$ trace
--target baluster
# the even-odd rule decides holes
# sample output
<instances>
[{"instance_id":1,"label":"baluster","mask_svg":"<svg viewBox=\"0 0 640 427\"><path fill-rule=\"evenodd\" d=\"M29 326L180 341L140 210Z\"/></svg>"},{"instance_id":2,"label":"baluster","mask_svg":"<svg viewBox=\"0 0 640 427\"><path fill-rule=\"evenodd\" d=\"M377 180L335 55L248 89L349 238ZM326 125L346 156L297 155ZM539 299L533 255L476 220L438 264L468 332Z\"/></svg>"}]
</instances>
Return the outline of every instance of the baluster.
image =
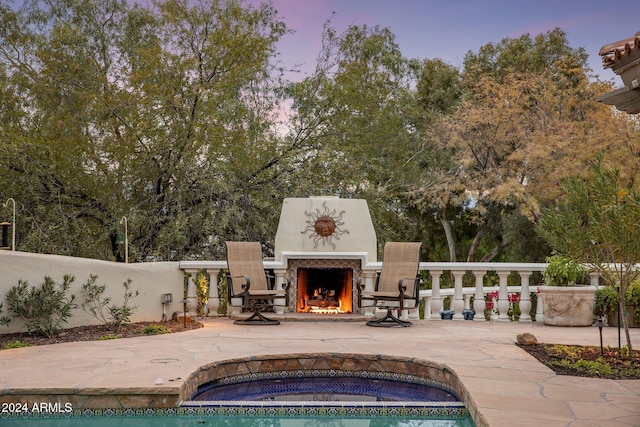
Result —
<instances>
[{"instance_id":1,"label":"baluster","mask_svg":"<svg viewBox=\"0 0 640 427\"><path fill-rule=\"evenodd\" d=\"M483 281L486 271L472 271L475 277L476 283L475 287L474 306L475 315L474 316L474 321L486 321L484 313L486 306L483 289Z\"/></svg>"},{"instance_id":2,"label":"baluster","mask_svg":"<svg viewBox=\"0 0 640 427\"><path fill-rule=\"evenodd\" d=\"M521 280L521 289L519 305L521 311L519 321L522 322L530 322L532 321L530 313L531 309L531 297L529 287L529 280L532 272L527 271L520 271L519 273Z\"/></svg>"},{"instance_id":3,"label":"baluster","mask_svg":"<svg viewBox=\"0 0 640 427\"><path fill-rule=\"evenodd\" d=\"M209 285L209 295L207 303L208 312L207 316L211 315L216 317L218 310L220 300L218 292L218 274L220 271L220 269L213 269L205 268L205 272L209 275L210 280Z\"/></svg>"},{"instance_id":4,"label":"baluster","mask_svg":"<svg viewBox=\"0 0 640 427\"><path fill-rule=\"evenodd\" d=\"M425 302L424 320L430 320L431 318L431 297L424 297L423 299Z\"/></svg>"},{"instance_id":5,"label":"baluster","mask_svg":"<svg viewBox=\"0 0 640 427\"><path fill-rule=\"evenodd\" d=\"M429 272L432 278L432 292L430 304L431 314L430 320L441 320L440 313L443 307L440 292L440 282L442 271L440 270L434 270Z\"/></svg>"},{"instance_id":6,"label":"baluster","mask_svg":"<svg viewBox=\"0 0 640 427\"><path fill-rule=\"evenodd\" d=\"M508 294L507 283L507 279L510 273L510 272L501 271L498 272L500 283L499 288L498 311L498 321L510 321L508 313L509 307Z\"/></svg>"},{"instance_id":7,"label":"baluster","mask_svg":"<svg viewBox=\"0 0 640 427\"><path fill-rule=\"evenodd\" d=\"M362 273L362 279L365 286L364 292L372 292L374 288L375 279L376 271L372 270L364 270L363 268ZM373 301L362 301L362 314L368 317L374 317L374 305Z\"/></svg>"},{"instance_id":8,"label":"baluster","mask_svg":"<svg viewBox=\"0 0 640 427\"><path fill-rule=\"evenodd\" d=\"M286 274L286 269L274 269L275 281L275 290L282 290L284 287L285 278ZM274 298L274 312L277 314L284 314L289 308L284 306L285 298Z\"/></svg>"},{"instance_id":9,"label":"baluster","mask_svg":"<svg viewBox=\"0 0 640 427\"><path fill-rule=\"evenodd\" d=\"M544 321L543 297L539 291L538 290L536 293L537 297L537 302L536 309L535 320L538 324L538 322L542 324Z\"/></svg>"},{"instance_id":10,"label":"baluster","mask_svg":"<svg viewBox=\"0 0 640 427\"><path fill-rule=\"evenodd\" d=\"M188 273L187 290L187 312L193 317L195 317L197 308L197 299L196 284L195 282L198 271L197 269L193 270L185 270L186 273Z\"/></svg>"},{"instance_id":11,"label":"baluster","mask_svg":"<svg viewBox=\"0 0 640 427\"><path fill-rule=\"evenodd\" d=\"M464 306L462 287L462 280L465 273L464 271L453 271L452 273L454 276L454 294L452 302L451 307L454 311L453 320L464 320L464 317L462 313Z\"/></svg>"},{"instance_id":12,"label":"baluster","mask_svg":"<svg viewBox=\"0 0 640 427\"><path fill-rule=\"evenodd\" d=\"M463 293L464 309L465 310L471 310L470 303L472 295Z\"/></svg>"}]
</instances>

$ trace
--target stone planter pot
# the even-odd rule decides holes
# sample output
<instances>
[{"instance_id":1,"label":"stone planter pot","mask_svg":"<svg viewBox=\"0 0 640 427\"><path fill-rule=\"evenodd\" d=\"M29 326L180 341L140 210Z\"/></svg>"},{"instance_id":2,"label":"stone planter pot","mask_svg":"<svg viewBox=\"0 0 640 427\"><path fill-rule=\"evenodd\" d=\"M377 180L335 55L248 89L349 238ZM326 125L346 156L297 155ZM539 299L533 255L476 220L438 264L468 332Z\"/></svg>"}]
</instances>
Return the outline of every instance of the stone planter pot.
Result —
<instances>
[{"instance_id":1,"label":"stone planter pot","mask_svg":"<svg viewBox=\"0 0 640 427\"><path fill-rule=\"evenodd\" d=\"M634 320L635 307L630 305L626 305L628 323L629 327L636 328L640 327L640 324L636 323ZM608 314L607 321L610 326L618 327L618 316L617 312L613 312Z\"/></svg>"},{"instance_id":2,"label":"stone planter pot","mask_svg":"<svg viewBox=\"0 0 640 427\"><path fill-rule=\"evenodd\" d=\"M594 307L596 287L592 286L539 286L540 295L542 298L544 314L544 324L554 326L591 326L594 322Z\"/></svg>"}]
</instances>

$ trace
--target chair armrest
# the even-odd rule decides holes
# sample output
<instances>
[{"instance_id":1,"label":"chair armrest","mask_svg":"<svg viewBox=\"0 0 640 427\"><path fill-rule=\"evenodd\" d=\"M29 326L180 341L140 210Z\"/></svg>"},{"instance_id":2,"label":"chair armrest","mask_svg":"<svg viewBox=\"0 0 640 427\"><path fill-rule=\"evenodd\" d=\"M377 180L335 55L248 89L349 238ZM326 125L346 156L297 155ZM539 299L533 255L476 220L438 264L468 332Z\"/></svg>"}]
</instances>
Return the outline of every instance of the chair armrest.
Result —
<instances>
[{"instance_id":1,"label":"chair armrest","mask_svg":"<svg viewBox=\"0 0 640 427\"><path fill-rule=\"evenodd\" d=\"M245 283L241 284L243 290L243 294L249 291L251 285L250 282L250 278L247 276L233 276L227 275L227 286L230 299L232 296L233 298L241 294L235 294L233 288L233 279L236 278L243 278Z\"/></svg>"},{"instance_id":2,"label":"chair armrest","mask_svg":"<svg viewBox=\"0 0 640 427\"><path fill-rule=\"evenodd\" d=\"M413 298L418 299L419 297L419 288L421 280L421 276L417 276L413 278L401 278L398 283L398 287L400 295L403 299L405 297L405 293L407 288L408 287L402 283L406 280L415 282L414 283L414 291L413 295L410 296Z\"/></svg>"}]
</instances>

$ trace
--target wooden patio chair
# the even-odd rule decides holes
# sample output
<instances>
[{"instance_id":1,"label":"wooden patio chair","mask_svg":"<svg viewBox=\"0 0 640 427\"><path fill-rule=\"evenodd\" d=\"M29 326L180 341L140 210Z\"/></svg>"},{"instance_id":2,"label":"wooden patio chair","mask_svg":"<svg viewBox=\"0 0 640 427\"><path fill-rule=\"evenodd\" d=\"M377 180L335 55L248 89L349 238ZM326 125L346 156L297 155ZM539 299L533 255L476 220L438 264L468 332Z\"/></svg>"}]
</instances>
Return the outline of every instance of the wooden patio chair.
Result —
<instances>
[{"instance_id":1,"label":"wooden patio chair","mask_svg":"<svg viewBox=\"0 0 640 427\"><path fill-rule=\"evenodd\" d=\"M279 325L279 320L270 319L263 315L262 311L276 306L278 302L284 300L284 307L289 306L289 293L290 281L285 282L282 290L275 289L273 277L266 274L263 264L261 246L259 242L226 242L228 271L227 277L228 305L233 306L234 299L242 297L242 306L243 312L254 312L249 318L234 320L235 324Z\"/></svg>"},{"instance_id":2,"label":"wooden patio chair","mask_svg":"<svg viewBox=\"0 0 640 427\"><path fill-rule=\"evenodd\" d=\"M363 283L357 280L358 304L362 308L362 301L373 301L374 307L386 309L388 313L382 318L366 322L367 326L384 327L392 327L396 326L407 327L413 326L410 321L401 320L393 313L407 309L416 308L419 303L419 291L420 283L419 266L420 242L386 242L384 249L384 254L382 270L377 276L374 291L367 292Z\"/></svg>"}]
</instances>

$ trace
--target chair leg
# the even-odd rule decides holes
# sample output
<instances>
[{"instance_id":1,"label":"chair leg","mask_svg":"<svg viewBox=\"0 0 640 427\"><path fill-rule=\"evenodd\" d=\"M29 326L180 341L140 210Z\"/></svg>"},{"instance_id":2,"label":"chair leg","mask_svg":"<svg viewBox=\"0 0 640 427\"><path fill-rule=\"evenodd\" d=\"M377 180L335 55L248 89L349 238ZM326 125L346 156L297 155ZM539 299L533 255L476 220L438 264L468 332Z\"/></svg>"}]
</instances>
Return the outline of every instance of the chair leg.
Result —
<instances>
[{"instance_id":1,"label":"chair leg","mask_svg":"<svg viewBox=\"0 0 640 427\"><path fill-rule=\"evenodd\" d=\"M392 311L394 308L387 307L387 313L384 318L369 321L365 323L367 326L378 327L410 327L414 325L409 321L405 321L401 320L392 314Z\"/></svg>"},{"instance_id":2,"label":"chair leg","mask_svg":"<svg viewBox=\"0 0 640 427\"><path fill-rule=\"evenodd\" d=\"M280 320L270 319L265 316L260 312L260 308L256 308L253 313L249 318L245 319L239 319L234 321L234 324L247 325L280 325Z\"/></svg>"}]
</instances>

